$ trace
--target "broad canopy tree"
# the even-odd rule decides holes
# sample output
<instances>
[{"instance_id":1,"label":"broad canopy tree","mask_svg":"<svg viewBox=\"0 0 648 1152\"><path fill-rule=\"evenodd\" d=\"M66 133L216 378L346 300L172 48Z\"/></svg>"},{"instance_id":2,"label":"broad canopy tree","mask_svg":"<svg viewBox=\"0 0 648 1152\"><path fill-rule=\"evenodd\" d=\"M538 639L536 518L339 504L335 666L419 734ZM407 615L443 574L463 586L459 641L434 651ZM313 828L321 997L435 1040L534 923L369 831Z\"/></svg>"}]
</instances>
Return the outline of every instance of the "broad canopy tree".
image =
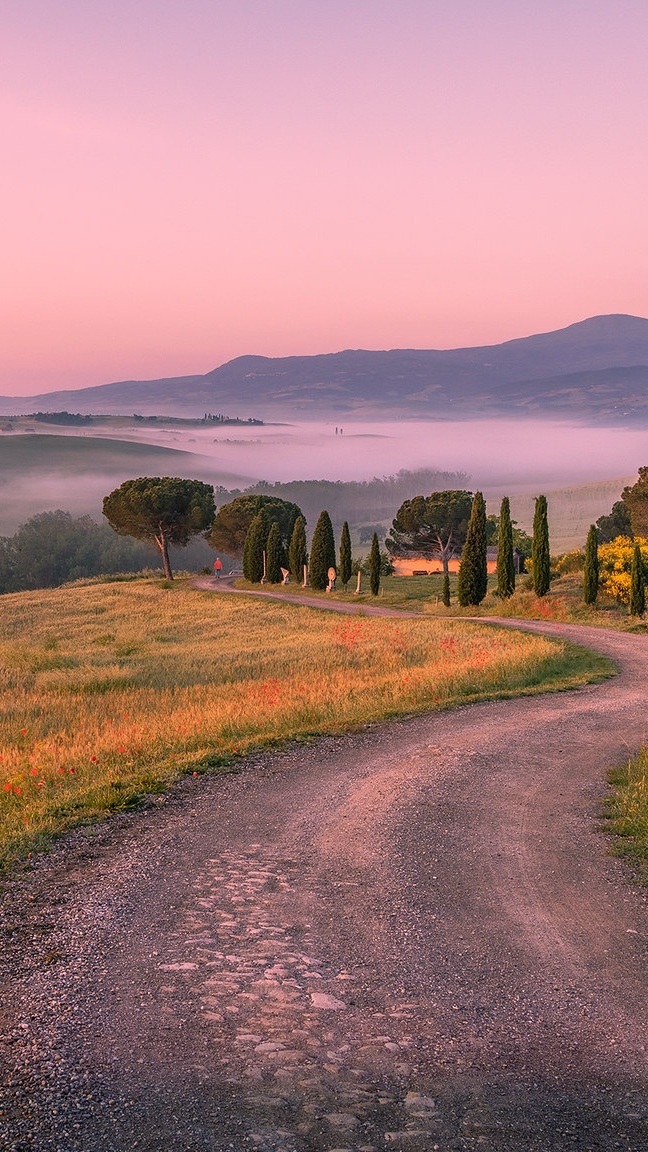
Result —
<instances>
[{"instance_id":1,"label":"broad canopy tree","mask_svg":"<svg viewBox=\"0 0 648 1152\"><path fill-rule=\"evenodd\" d=\"M185 547L191 537L205 532L212 523L215 513L214 491L212 486L196 480L166 477L142 477L127 481L103 499L103 513L113 530L119 534L154 543L160 549L166 579L173 579L168 552L169 545Z\"/></svg>"},{"instance_id":2,"label":"broad canopy tree","mask_svg":"<svg viewBox=\"0 0 648 1152\"><path fill-rule=\"evenodd\" d=\"M424 558L439 558L447 576L449 560L461 554L466 537L472 506L473 494L465 490L446 490L407 500L400 506L386 541L387 551L394 556L414 556Z\"/></svg>"},{"instance_id":3,"label":"broad canopy tree","mask_svg":"<svg viewBox=\"0 0 648 1152\"><path fill-rule=\"evenodd\" d=\"M243 556L247 534L254 518L263 508L270 523L277 522L279 526L282 545L287 549L290 544L295 523L302 514L297 504L271 496L257 493L242 495L219 508L207 539L210 545L216 550L238 558Z\"/></svg>"},{"instance_id":4,"label":"broad canopy tree","mask_svg":"<svg viewBox=\"0 0 648 1152\"><path fill-rule=\"evenodd\" d=\"M622 499L614 502L610 514L599 517L596 523L599 543L608 543L620 536L632 538L633 534L630 517L630 512L626 502Z\"/></svg>"},{"instance_id":5,"label":"broad canopy tree","mask_svg":"<svg viewBox=\"0 0 648 1152\"><path fill-rule=\"evenodd\" d=\"M644 538L648 537L648 466L638 468L638 478L634 485L625 487L622 494L622 501L628 511L633 536Z\"/></svg>"}]
</instances>

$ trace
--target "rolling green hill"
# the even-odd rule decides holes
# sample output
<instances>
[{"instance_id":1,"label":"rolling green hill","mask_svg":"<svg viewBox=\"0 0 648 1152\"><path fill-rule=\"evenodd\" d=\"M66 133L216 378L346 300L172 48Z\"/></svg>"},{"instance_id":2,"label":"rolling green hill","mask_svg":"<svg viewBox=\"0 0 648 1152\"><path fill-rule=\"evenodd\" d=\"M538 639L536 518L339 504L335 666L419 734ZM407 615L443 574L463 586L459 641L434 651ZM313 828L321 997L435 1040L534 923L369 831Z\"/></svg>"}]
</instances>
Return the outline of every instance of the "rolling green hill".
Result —
<instances>
[{"instance_id":1,"label":"rolling green hill","mask_svg":"<svg viewBox=\"0 0 648 1152\"><path fill-rule=\"evenodd\" d=\"M88 435L61 436L46 434L23 435L4 435L0 441L0 483L20 473L42 472L49 473L59 472L70 475L100 471L120 471L125 468L130 476L139 466L150 475L154 466L167 474L170 470L181 468L195 459L191 453L126 441L95 437Z\"/></svg>"},{"instance_id":2,"label":"rolling green hill","mask_svg":"<svg viewBox=\"0 0 648 1152\"><path fill-rule=\"evenodd\" d=\"M219 473L215 461L188 452L140 443L96 437L88 434L64 436L45 434L5 434L0 439L0 535L9 535L34 514L61 508L76 516L86 514L100 519L103 497L127 479L142 475L168 475L200 479L215 485L225 484L229 487L244 486L245 478Z\"/></svg>"}]
</instances>

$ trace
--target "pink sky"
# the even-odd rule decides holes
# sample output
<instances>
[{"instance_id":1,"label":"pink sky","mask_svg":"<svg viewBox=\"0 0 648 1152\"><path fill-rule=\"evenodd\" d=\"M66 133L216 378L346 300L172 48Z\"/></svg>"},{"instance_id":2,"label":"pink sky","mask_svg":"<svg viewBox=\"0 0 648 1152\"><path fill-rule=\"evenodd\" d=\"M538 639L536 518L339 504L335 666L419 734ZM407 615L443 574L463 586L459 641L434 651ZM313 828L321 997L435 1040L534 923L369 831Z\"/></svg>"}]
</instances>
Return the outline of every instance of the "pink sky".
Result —
<instances>
[{"instance_id":1,"label":"pink sky","mask_svg":"<svg viewBox=\"0 0 648 1152\"><path fill-rule=\"evenodd\" d=\"M21 0L0 14L0 233L0 393L16 395L137 378L204 372L238 354L305 354L354 347L445 347L494 342L559 327L601 312L648 314L647 6L644 0L489 0L80 0Z\"/></svg>"}]
</instances>

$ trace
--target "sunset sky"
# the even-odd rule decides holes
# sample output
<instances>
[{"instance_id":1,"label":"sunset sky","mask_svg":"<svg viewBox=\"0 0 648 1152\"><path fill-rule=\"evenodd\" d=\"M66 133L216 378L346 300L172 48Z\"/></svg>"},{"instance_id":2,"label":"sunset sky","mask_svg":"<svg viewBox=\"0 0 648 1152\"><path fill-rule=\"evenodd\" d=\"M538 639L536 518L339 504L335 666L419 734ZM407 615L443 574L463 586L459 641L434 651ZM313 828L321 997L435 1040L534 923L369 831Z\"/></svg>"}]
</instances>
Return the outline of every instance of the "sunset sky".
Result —
<instances>
[{"instance_id":1,"label":"sunset sky","mask_svg":"<svg viewBox=\"0 0 648 1152\"><path fill-rule=\"evenodd\" d=\"M8 0L0 15L1 267L0 280L0 393L16 395L137 378L204 372L239 354L306 354L355 347L447 347L494 342L556 328L598 313L625 312L648 317L648 67L648 4L639 0L244 0Z\"/></svg>"}]
</instances>

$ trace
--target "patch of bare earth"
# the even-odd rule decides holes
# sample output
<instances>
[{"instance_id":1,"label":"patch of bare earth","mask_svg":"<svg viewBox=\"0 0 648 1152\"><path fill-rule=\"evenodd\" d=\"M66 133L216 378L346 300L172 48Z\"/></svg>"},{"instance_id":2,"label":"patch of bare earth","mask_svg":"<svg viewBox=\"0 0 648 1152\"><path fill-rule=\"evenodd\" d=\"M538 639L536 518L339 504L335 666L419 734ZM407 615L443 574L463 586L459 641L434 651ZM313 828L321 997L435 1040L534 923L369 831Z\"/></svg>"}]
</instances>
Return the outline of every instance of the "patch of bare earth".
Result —
<instances>
[{"instance_id":1,"label":"patch of bare earth","mask_svg":"<svg viewBox=\"0 0 648 1152\"><path fill-rule=\"evenodd\" d=\"M187 779L165 800L95 830L79 831L5 886L2 908L2 1147L33 1152L110 1152L114 1150L337 1152L460 1150L648 1149L648 918L645 898L607 851L597 820L607 769L646 739L648 647L644 638L545 624L537 629L567 635L613 655L623 672L616 680L575 692L474 706L256 758L237 777Z\"/></svg>"}]
</instances>

